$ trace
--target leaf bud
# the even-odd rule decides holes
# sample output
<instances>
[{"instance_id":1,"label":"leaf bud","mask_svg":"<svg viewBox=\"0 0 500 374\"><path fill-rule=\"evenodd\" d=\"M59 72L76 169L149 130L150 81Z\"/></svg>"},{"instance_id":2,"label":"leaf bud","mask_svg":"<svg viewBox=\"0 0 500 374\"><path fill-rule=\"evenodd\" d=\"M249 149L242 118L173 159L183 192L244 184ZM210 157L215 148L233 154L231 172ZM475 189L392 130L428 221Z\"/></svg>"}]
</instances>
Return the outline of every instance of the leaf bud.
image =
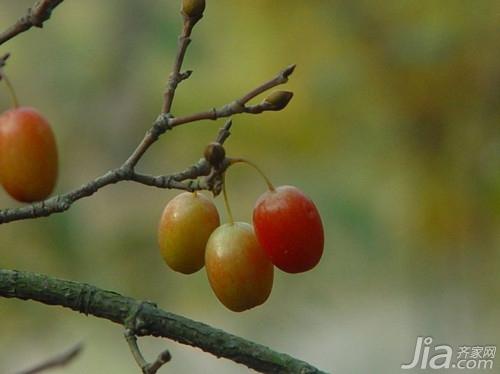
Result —
<instances>
[{"instance_id":1,"label":"leaf bud","mask_svg":"<svg viewBox=\"0 0 500 374\"><path fill-rule=\"evenodd\" d=\"M263 104L269 106L268 110L278 111L284 109L289 103L293 96L293 92L285 91L275 91L268 96L264 99Z\"/></svg>"},{"instance_id":2,"label":"leaf bud","mask_svg":"<svg viewBox=\"0 0 500 374\"><path fill-rule=\"evenodd\" d=\"M181 11L182 14L188 17L193 18L201 18L205 9L205 0L182 0Z\"/></svg>"},{"instance_id":3,"label":"leaf bud","mask_svg":"<svg viewBox=\"0 0 500 374\"><path fill-rule=\"evenodd\" d=\"M224 147L219 143L215 142L211 142L213 143L208 144L205 149L204 152L204 156L205 158L211 165L216 166L220 165L224 160L226 155Z\"/></svg>"}]
</instances>

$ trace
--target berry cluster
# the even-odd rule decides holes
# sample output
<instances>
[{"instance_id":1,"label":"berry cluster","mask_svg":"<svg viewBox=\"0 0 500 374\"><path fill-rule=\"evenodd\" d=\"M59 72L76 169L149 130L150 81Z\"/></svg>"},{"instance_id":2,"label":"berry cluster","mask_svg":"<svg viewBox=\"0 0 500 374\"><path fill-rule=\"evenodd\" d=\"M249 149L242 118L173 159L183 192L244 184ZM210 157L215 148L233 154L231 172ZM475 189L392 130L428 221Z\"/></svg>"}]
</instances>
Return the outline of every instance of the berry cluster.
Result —
<instances>
[{"instance_id":1,"label":"berry cluster","mask_svg":"<svg viewBox=\"0 0 500 374\"><path fill-rule=\"evenodd\" d=\"M253 209L253 226L244 222L234 222L227 199L225 184L223 188L229 222L220 226L219 214L213 202L198 192L184 192L169 201L162 214L158 230L158 240L161 254L168 266L175 271L187 274L196 272L205 266L210 285L220 302L232 311L239 312L261 305L268 299L273 285L274 266L288 273L298 273L308 271L317 265L323 253L324 236L322 222L318 211L313 202L297 188L292 186L282 186L275 188L257 167L266 180L269 190L259 197ZM255 164L239 159L234 159L229 163L245 162L256 168ZM207 159L214 153L209 151L204 154Z\"/></svg>"}]
</instances>

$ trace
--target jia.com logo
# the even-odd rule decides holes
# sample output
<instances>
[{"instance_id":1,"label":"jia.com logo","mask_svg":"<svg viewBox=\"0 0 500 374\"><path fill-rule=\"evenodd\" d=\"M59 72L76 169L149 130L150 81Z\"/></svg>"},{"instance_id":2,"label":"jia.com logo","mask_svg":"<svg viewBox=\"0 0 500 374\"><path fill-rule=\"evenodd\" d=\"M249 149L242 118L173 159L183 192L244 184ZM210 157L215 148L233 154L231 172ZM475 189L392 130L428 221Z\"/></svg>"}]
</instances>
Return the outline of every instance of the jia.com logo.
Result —
<instances>
[{"instance_id":1,"label":"jia.com logo","mask_svg":"<svg viewBox=\"0 0 500 374\"><path fill-rule=\"evenodd\" d=\"M469 370L474 369L492 370L497 347L493 345L486 345L458 346L458 350L454 355L453 347L449 345L441 345L433 346L433 337L418 337L415 348L413 359L410 363L401 365L401 369L451 369L449 368Z\"/></svg>"}]
</instances>

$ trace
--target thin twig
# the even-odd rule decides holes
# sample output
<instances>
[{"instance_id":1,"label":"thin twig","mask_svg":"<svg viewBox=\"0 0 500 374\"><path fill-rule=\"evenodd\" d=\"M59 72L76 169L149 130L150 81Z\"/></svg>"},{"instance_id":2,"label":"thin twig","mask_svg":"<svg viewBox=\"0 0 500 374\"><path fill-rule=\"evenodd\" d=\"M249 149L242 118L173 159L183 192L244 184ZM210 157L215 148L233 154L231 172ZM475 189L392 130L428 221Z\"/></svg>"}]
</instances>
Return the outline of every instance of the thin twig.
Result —
<instances>
[{"instance_id":1,"label":"thin twig","mask_svg":"<svg viewBox=\"0 0 500 374\"><path fill-rule=\"evenodd\" d=\"M149 364L148 369L149 373L151 374L155 374L162 366L171 361L172 358L170 353L168 350L164 350L164 351L160 353L155 361Z\"/></svg>"},{"instance_id":2,"label":"thin twig","mask_svg":"<svg viewBox=\"0 0 500 374\"><path fill-rule=\"evenodd\" d=\"M183 171L174 174L161 176L152 176L138 173L129 169L125 163L120 168L114 169L70 192L52 197L40 202L18 208L6 209L0 210L0 224L25 219L30 219L49 216L55 213L60 213L69 209L73 203L81 199L92 195L103 187L125 181L131 181L159 188L184 190L188 191L203 190L210 190L215 193L213 183L210 178L211 167L206 160L202 159ZM220 129L216 139L220 139L227 131L226 126ZM200 177L206 177L201 179L196 179Z\"/></svg>"},{"instance_id":3,"label":"thin twig","mask_svg":"<svg viewBox=\"0 0 500 374\"><path fill-rule=\"evenodd\" d=\"M254 89L240 99L217 109L189 116L172 118L167 114L161 114L154 123L141 142L124 164L120 167L109 171L105 174L85 184L76 190L60 195L55 196L43 201L19 208L0 210L0 224L18 220L49 216L51 214L63 212L69 209L74 202L82 198L90 196L105 186L128 180L159 188L178 189L191 191L204 189L211 190L216 195L220 190L220 186L202 181L192 181L200 176L207 176L210 171L209 165L202 162L191 167L192 173L187 174L181 173L157 177L140 174L134 171L134 167L151 145L167 130L180 125L205 119L215 120L224 117L228 117L239 113L248 112L247 101L259 94L276 86L287 82L289 75L294 71L294 64L279 72L276 77ZM266 108L266 101L252 107ZM214 186L219 186L214 190ZM182 183L189 179L190 181Z\"/></svg>"},{"instance_id":4,"label":"thin twig","mask_svg":"<svg viewBox=\"0 0 500 374\"><path fill-rule=\"evenodd\" d=\"M148 363L144 358L139 348L137 341L137 337L131 329L126 329L124 335L127 342L131 351L132 355L144 374L155 374L164 364L168 363L171 359L171 353L167 350L163 351L157 358L153 363Z\"/></svg>"},{"instance_id":5,"label":"thin twig","mask_svg":"<svg viewBox=\"0 0 500 374\"><path fill-rule=\"evenodd\" d=\"M278 85L283 84L287 82L290 75L295 71L296 65L292 64L287 67L278 73L276 77L269 81L256 88L238 100L243 105L255 97L268 90Z\"/></svg>"},{"instance_id":6,"label":"thin twig","mask_svg":"<svg viewBox=\"0 0 500 374\"><path fill-rule=\"evenodd\" d=\"M183 15L183 29L179 38L178 49L173 68L168 79L164 95L164 99L161 113L157 119L152 129L148 131L144 138L132 154L124 164L131 169L135 168L140 159L150 146L166 131L171 129L170 120L172 116L170 113L174 97L178 84L182 81L189 78L193 72L190 70L180 73L187 49L191 41L190 36L197 20Z\"/></svg>"},{"instance_id":7,"label":"thin twig","mask_svg":"<svg viewBox=\"0 0 500 374\"><path fill-rule=\"evenodd\" d=\"M44 275L29 272L0 269L0 297L13 298L24 300L32 300L46 304L62 306L87 315L91 315L114 322L132 330L138 336L149 336L164 337L185 344L199 348L218 357L223 357L263 373L323 373L322 371L305 362L288 355L274 351L264 346L193 320L162 310L152 303L139 301L119 294L115 292L103 290L87 284L63 280Z\"/></svg>"},{"instance_id":8,"label":"thin twig","mask_svg":"<svg viewBox=\"0 0 500 374\"><path fill-rule=\"evenodd\" d=\"M7 41L21 33L28 30L33 27L37 27L42 28L44 22L50 18L52 11L64 0L39 0L29 9L25 15L18 19L16 23L8 28L0 34L0 45L4 44Z\"/></svg>"},{"instance_id":9,"label":"thin twig","mask_svg":"<svg viewBox=\"0 0 500 374\"><path fill-rule=\"evenodd\" d=\"M182 33L179 37L179 45L177 55L175 59L173 69L169 77L164 95L164 101L162 109L162 113L170 113L176 89L178 85L182 80L187 79L191 75L192 71L189 71L183 74L180 73L187 49L191 41L190 36L192 32L193 28L196 23L193 19L184 15L183 20L183 28Z\"/></svg>"},{"instance_id":10,"label":"thin twig","mask_svg":"<svg viewBox=\"0 0 500 374\"><path fill-rule=\"evenodd\" d=\"M229 117L239 113L258 114L267 111L275 110L270 104L265 101L259 104L250 106L245 105L253 98L279 85L286 83L289 77L295 69L295 65L290 65L278 73L274 78L255 88L239 99L233 101L219 108L214 108L210 110L182 117L170 118L170 127L174 127L193 122L203 120L216 120L220 118Z\"/></svg>"},{"instance_id":11,"label":"thin twig","mask_svg":"<svg viewBox=\"0 0 500 374\"><path fill-rule=\"evenodd\" d=\"M147 131L143 139L129 157L124 164L128 169L133 170L146 151L148 150L150 146L158 140L161 135L171 128L170 121L171 116L167 113L161 113L158 117L151 128Z\"/></svg>"},{"instance_id":12,"label":"thin twig","mask_svg":"<svg viewBox=\"0 0 500 374\"><path fill-rule=\"evenodd\" d=\"M47 370L65 366L75 359L79 355L83 348L83 343L79 343L65 352L49 359L29 369L18 372L15 374L37 374Z\"/></svg>"}]
</instances>

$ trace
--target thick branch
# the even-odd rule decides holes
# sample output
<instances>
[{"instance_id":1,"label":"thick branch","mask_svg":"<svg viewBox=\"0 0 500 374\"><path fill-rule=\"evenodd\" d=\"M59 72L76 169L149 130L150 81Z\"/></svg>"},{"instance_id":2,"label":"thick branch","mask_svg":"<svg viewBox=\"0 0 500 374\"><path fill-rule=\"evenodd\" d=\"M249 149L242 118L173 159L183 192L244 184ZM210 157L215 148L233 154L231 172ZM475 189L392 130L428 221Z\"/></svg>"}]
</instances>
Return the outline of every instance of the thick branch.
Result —
<instances>
[{"instance_id":1,"label":"thick branch","mask_svg":"<svg viewBox=\"0 0 500 374\"><path fill-rule=\"evenodd\" d=\"M183 344L197 347L218 357L223 357L264 373L322 373L321 371L307 363L299 360L288 355L276 352L266 347L201 323L162 310L152 303L138 301L114 292L103 290L90 285L58 279L34 273L0 269L0 296L8 298L15 298L23 300L34 300L45 304L62 306L84 314L106 319L129 328L139 336L152 336L169 338Z\"/></svg>"},{"instance_id":2,"label":"thick branch","mask_svg":"<svg viewBox=\"0 0 500 374\"><path fill-rule=\"evenodd\" d=\"M8 28L0 34L0 45L1 45L12 38L21 33L28 30L33 27L37 27L42 28L44 22L50 18L52 11L64 0L39 0L29 9L25 15L18 19L16 23Z\"/></svg>"}]
</instances>

